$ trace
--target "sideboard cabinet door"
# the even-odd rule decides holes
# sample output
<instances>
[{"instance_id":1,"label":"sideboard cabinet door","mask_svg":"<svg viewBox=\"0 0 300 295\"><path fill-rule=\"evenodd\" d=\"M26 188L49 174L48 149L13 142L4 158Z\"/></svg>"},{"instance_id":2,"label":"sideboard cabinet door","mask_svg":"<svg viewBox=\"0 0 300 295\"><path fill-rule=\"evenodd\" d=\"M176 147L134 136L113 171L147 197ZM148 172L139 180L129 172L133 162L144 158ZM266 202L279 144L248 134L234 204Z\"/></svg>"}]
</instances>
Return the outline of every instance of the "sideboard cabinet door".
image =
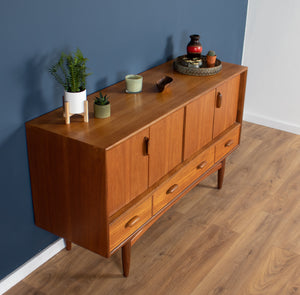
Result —
<instances>
[{"instance_id":1,"label":"sideboard cabinet door","mask_svg":"<svg viewBox=\"0 0 300 295\"><path fill-rule=\"evenodd\" d=\"M201 96L196 100L190 103L186 107L185 125L184 148L184 160L188 159L191 155L201 149L205 145L209 143L212 139L213 131L213 125L215 102L215 89L206 94Z\"/></svg>"},{"instance_id":2,"label":"sideboard cabinet door","mask_svg":"<svg viewBox=\"0 0 300 295\"><path fill-rule=\"evenodd\" d=\"M236 121L237 117L237 112L239 95L240 79L240 74L230 80L223 83L223 84L216 88L215 106L215 114L213 135L214 139L217 136L229 127Z\"/></svg>"},{"instance_id":3,"label":"sideboard cabinet door","mask_svg":"<svg viewBox=\"0 0 300 295\"><path fill-rule=\"evenodd\" d=\"M182 159L183 133L184 107L162 119L150 126L149 154L149 187L166 174L177 165L181 163Z\"/></svg>"},{"instance_id":4,"label":"sideboard cabinet door","mask_svg":"<svg viewBox=\"0 0 300 295\"><path fill-rule=\"evenodd\" d=\"M128 203L148 188L148 157L146 149L147 139L149 136L149 128L147 128L130 137L120 144L106 151L106 167L107 189L107 205L108 215L111 215Z\"/></svg>"}]
</instances>

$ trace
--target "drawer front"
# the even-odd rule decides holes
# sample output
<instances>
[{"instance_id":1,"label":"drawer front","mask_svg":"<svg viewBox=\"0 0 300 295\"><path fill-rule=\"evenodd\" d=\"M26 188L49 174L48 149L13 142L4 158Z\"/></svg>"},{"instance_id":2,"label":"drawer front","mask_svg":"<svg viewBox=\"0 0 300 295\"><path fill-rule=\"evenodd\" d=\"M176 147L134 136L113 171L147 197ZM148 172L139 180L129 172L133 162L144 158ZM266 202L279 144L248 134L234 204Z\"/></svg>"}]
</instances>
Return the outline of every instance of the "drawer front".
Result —
<instances>
[{"instance_id":1,"label":"drawer front","mask_svg":"<svg viewBox=\"0 0 300 295\"><path fill-rule=\"evenodd\" d=\"M239 142L240 130L240 125L237 125L237 126L226 134L216 143L215 148L215 162L217 162L218 161L228 153L233 150L233 148L237 146Z\"/></svg>"},{"instance_id":2,"label":"drawer front","mask_svg":"<svg viewBox=\"0 0 300 295\"><path fill-rule=\"evenodd\" d=\"M212 146L197 156L186 165L174 175L164 183L154 192L153 197L153 214L155 214L165 206L171 201L190 184L208 170L214 163L214 147Z\"/></svg>"},{"instance_id":3,"label":"drawer front","mask_svg":"<svg viewBox=\"0 0 300 295\"><path fill-rule=\"evenodd\" d=\"M127 238L138 229L151 218L152 214L152 200L150 196L148 198L134 207L128 210L111 223L110 223L109 227L110 247L110 251L111 251Z\"/></svg>"}]
</instances>

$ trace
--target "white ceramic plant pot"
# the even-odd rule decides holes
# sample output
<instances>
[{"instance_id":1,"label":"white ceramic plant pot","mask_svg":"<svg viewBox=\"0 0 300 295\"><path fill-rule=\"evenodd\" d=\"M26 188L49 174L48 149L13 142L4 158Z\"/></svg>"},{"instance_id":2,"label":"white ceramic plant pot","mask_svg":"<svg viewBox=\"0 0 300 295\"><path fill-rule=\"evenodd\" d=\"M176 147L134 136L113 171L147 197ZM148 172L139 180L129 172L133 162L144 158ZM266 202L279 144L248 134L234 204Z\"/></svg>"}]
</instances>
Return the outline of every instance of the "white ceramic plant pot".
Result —
<instances>
[{"instance_id":1,"label":"white ceramic plant pot","mask_svg":"<svg viewBox=\"0 0 300 295\"><path fill-rule=\"evenodd\" d=\"M64 97L64 101L67 102L69 102L69 110L71 114L80 114L84 112L84 101L87 99L86 90L79 92L69 92L65 91Z\"/></svg>"}]
</instances>

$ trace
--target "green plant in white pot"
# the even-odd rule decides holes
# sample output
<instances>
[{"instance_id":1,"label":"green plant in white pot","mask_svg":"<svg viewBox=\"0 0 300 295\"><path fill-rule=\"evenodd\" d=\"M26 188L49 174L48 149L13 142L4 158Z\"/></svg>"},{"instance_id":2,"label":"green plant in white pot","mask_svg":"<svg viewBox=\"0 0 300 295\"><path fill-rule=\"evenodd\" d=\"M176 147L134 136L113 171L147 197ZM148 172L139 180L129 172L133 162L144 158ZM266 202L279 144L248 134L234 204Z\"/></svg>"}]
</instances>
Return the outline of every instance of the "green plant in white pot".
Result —
<instances>
[{"instance_id":1,"label":"green plant in white pot","mask_svg":"<svg viewBox=\"0 0 300 295\"><path fill-rule=\"evenodd\" d=\"M99 97L96 97L94 103L94 114L96 118L105 118L110 117L111 111L109 99L110 98L106 95L103 96L103 95L100 90L99 95Z\"/></svg>"},{"instance_id":2,"label":"green plant in white pot","mask_svg":"<svg viewBox=\"0 0 300 295\"><path fill-rule=\"evenodd\" d=\"M84 112L84 102L87 98L86 91L86 79L89 74L86 66L87 58L83 57L83 55L79 48L75 53L66 54L62 52L58 62L50 67L49 71L53 76L57 82L63 86L65 91L64 96L65 102L69 102L70 106L70 114L79 114Z\"/></svg>"}]
</instances>

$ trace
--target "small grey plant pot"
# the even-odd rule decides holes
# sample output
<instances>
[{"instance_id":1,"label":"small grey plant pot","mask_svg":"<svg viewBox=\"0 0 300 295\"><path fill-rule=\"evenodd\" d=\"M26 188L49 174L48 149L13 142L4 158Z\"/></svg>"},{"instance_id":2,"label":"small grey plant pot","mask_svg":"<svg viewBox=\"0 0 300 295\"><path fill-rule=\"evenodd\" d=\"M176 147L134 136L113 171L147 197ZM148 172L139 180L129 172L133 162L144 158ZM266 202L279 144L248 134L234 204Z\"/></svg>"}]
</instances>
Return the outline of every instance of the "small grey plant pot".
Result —
<instances>
[{"instance_id":1,"label":"small grey plant pot","mask_svg":"<svg viewBox=\"0 0 300 295\"><path fill-rule=\"evenodd\" d=\"M108 105L100 105L94 104L94 114L95 118L105 118L110 117L111 113L111 110L110 103L106 104Z\"/></svg>"}]
</instances>

